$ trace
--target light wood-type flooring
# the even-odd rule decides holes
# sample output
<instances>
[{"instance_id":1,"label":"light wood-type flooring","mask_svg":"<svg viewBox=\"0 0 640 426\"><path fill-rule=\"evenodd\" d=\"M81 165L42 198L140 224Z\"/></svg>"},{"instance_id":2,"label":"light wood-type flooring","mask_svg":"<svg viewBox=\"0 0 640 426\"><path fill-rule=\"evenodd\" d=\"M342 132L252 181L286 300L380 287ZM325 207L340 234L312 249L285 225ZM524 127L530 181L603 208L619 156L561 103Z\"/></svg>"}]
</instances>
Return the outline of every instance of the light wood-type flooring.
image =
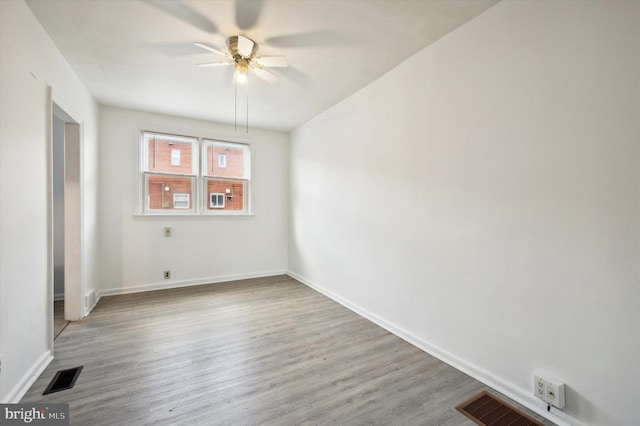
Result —
<instances>
[{"instance_id":1,"label":"light wood-type flooring","mask_svg":"<svg viewBox=\"0 0 640 426\"><path fill-rule=\"evenodd\" d=\"M54 301L54 339L62 332L69 322L64 319L64 300L59 301Z\"/></svg>"},{"instance_id":2,"label":"light wood-type flooring","mask_svg":"<svg viewBox=\"0 0 640 426\"><path fill-rule=\"evenodd\" d=\"M88 426L115 425L328 425L474 425L453 407L487 387L288 276L279 276L217 284L108 297L103 297L87 319L70 323L55 341L55 358L21 402L70 403L70 425ZM41 396L56 370L85 366L73 389Z\"/></svg>"}]
</instances>

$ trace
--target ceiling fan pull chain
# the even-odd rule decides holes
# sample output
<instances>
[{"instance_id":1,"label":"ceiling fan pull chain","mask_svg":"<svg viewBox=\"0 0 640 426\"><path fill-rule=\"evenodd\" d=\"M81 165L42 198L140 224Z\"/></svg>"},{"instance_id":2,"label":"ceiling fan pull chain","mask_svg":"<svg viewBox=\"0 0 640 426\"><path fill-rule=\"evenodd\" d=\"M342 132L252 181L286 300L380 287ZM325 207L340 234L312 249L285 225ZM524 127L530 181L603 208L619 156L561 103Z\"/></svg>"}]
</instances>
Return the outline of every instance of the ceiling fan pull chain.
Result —
<instances>
[{"instance_id":1,"label":"ceiling fan pull chain","mask_svg":"<svg viewBox=\"0 0 640 426\"><path fill-rule=\"evenodd\" d=\"M237 131L237 83L238 82L234 81L234 131Z\"/></svg>"}]
</instances>

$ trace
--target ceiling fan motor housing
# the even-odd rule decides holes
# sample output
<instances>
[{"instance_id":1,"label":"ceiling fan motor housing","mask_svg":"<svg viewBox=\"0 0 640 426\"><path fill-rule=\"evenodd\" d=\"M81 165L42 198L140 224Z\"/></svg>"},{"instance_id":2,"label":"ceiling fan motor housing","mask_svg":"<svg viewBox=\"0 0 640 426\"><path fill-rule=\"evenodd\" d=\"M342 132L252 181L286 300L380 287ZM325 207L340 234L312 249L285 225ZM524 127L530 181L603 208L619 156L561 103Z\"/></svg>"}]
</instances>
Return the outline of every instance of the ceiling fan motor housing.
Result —
<instances>
[{"instance_id":1,"label":"ceiling fan motor housing","mask_svg":"<svg viewBox=\"0 0 640 426\"><path fill-rule=\"evenodd\" d=\"M257 52L258 48L258 44L253 41L254 40L249 39L253 44L250 55L245 56L239 51L238 36L232 36L227 39L227 44L230 54L237 63L240 59L244 61L242 62L248 63L253 60Z\"/></svg>"}]
</instances>

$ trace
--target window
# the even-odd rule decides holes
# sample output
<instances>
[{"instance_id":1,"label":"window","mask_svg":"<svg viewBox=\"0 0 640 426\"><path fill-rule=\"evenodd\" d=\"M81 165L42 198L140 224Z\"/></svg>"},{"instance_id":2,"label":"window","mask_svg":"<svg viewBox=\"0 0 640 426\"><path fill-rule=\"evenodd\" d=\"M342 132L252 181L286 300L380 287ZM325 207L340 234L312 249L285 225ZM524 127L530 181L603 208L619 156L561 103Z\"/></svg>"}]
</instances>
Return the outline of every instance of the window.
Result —
<instances>
[{"instance_id":1,"label":"window","mask_svg":"<svg viewBox=\"0 0 640 426\"><path fill-rule=\"evenodd\" d=\"M247 195L250 178L250 153L248 145L209 140L204 140L203 145L204 160L203 165L203 181L204 193L209 195L210 201L208 210L219 210L220 203L214 204L211 198L211 194L222 195L224 211L247 211Z\"/></svg>"},{"instance_id":2,"label":"window","mask_svg":"<svg viewBox=\"0 0 640 426\"><path fill-rule=\"evenodd\" d=\"M205 139L148 132L143 132L141 140L141 188L140 211L144 214L214 214L249 213L250 155L249 145Z\"/></svg>"},{"instance_id":3,"label":"window","mask_svg":"<svg viewBox=\"0 0 640 426\"><path fill-rule=\"evenodd\" d=\"M192 200L195 192L198 169L198 162L193 160L197 157L197 139L178 136L144 132L142 139L142 173L144 192L144 212L166 212L174 210L188 211L193 209L188 200L185 207L184 195L188 195ZM177 199L173 196L177 194L181 194Z\"/></svg>"},{"instance_id":4,"label":"window","mask_svg":"<svg viewBox=\"0 0 640 426\"><path fill-rule=\"evenodd\" d=\"M173 208L178 209L188 209L189 207L190 194L173 193Z\"/></svg>"},{"instance_id":5,"label":"window","mask_svg":"<svg viewBox=\"0 0 640 426\"><path fill-rule=\"evenodd\" d=\"M217 193L211 193L210 196L210 208L224 208L225 206L225 194Z\"/></svg>"},{"instance_id":6,"label":"window","mask_svg":"<svg viewBox=\"0 0 640 426\"><path fill-rule=\"evenodd\" d=\"M174 166L180 166L180 155L181 151L178 149L172 149L171 152L171 165Z\"/></svg>"}]
</instances>

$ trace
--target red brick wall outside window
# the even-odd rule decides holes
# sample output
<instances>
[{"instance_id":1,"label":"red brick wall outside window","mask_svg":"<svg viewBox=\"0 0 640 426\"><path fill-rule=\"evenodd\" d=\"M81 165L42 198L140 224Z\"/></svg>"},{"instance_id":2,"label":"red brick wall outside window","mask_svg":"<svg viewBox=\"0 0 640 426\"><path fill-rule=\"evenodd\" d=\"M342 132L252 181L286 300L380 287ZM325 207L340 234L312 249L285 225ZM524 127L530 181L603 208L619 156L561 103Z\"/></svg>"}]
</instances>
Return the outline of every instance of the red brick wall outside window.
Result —
<instances>
[{"instance_id":1,"label":"red brick wall outside window","mask_svg":"<svg viewBox=\"0 0 640 426\"><path fill-rule=\"evenodd\" d=\"M195 187L199 166L198 159L195 155L197 140L149 133L144 133L145 176L146 209L150 211L196 211L194 204ZM245 196L248 174L248 148L242 145L223 142L205 141L202 146L202 153L205 157L203 167L203 190L202 209L209 212L224 211L245 211ZM174 203L176 194L188 194L188 206L184 206L185 195L178 195L181 203ZM215 207L211 206L211 194L223 194L223 196L215 196Z\"/></svg>"},{"instance_id":2,"label":"red brick wall outside window","mask_svg":"<svg viewBox=\"0 0 640 426\"><path fill-rule=\"evenodd\" d=\"M212 211L219 210L243 210L244 190L244 183L240 181L218 180L207 180L207 209ZM211 207L210 197L212 193L215 194L224 194L224 208Z\"/></svg>"},{"instance_id":3,"label":"red brick wall outside window","mask_svg":"<svg viewBox=\"0 0 640 426\"><path fill-rule=\"evenodd\" d=\"M218 146L207 146L207 170L206 175L209 176L223 177L242 178L244 177L244 151L241 149L229 148ZM219 156L222 155L226 157L226 166L224 167L219 166Z\"/></svg>"},{"instance_id":4,"label":"red brick wall outside window","mask_svg":"<svg viewBox=\"0 0 640 426\"><path fill-rule=\"evenodd\" d=\"M192 145L188 143L174 142L162 140L157 137L148 141L148 150L149 172L153 172L192 175L193 159ZM173 149L180 152L180 161L179 165L172 165L171 158Z\"/></svg>"},{"instance_id":5,"label":"red brick wall outside window","mask_svg":"<svg viewBox=\"0 0 640 426\"><path fill-rule=\"evenodd\" d=\"M206 145L206 176L221 178L234 178L241 179L245 177L245 164L244 151L241 147L237 148L222 144L216 145ZM240 181L228 179L208 179L206 194L208 198L207 203L207 209L211 211L220 210L244 210L244 183ZM224 208L216 207L212 207L210 202L211 194L224 194ZM224 156L224 161L220 162L220 156Z\"/></svg>"},{"instance_id":6,"label":"red brick wall outside window","mask_svg":"<svg viewBox=\"0 0 640 426\"><path fill-rule=\"evenodd\" d=\"M189 204L188 209L192 209L192 179L188 178L161 176L148 176L148 183L149 210L164 210L168 209L173 210L188 210L180 208L174 208L174 194L189 194Z\"/></svg>"}]
</instances>

